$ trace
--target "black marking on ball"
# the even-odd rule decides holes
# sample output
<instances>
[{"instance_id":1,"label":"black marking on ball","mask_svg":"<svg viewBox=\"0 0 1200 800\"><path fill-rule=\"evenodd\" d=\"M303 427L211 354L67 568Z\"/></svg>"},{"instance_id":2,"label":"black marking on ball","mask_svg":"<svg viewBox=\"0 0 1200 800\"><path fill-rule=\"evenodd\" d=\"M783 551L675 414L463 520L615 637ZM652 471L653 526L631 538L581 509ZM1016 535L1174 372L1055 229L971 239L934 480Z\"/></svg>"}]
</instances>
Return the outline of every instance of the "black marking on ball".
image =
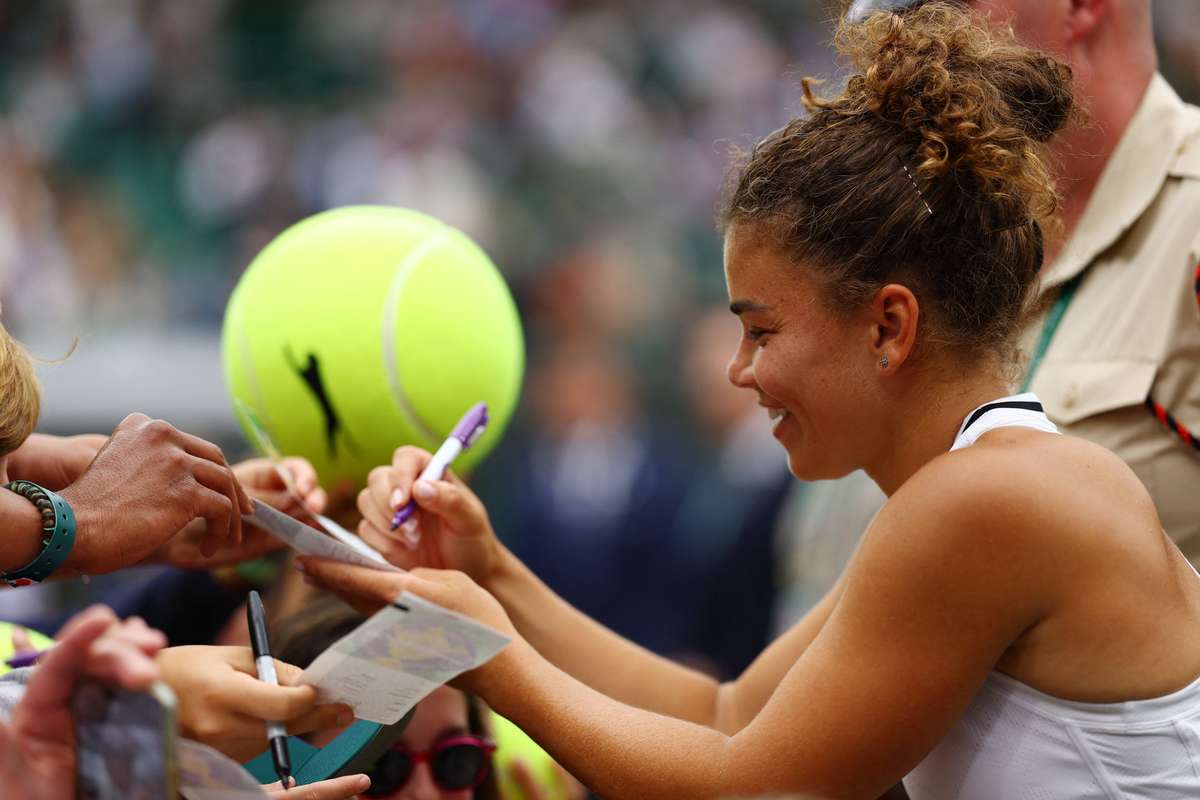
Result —
<instances>
[{"instance_id":1,"label":"black marking on ball","mask_svg":"<svg viewBox=\"0 0 1200 800\"><path fill-rule=\"evenodd\" d=\"M359 454L358 445L343 424L333 405L322 378L318 357L313 353L308 354L304 366L297 361L289 345L285 345L284 354L286 360L312 393L320 408L324 419L324 431L329 457L333 460L337 460L337 448L339 433L350 453Z\"/></svg>"}]
</instances>

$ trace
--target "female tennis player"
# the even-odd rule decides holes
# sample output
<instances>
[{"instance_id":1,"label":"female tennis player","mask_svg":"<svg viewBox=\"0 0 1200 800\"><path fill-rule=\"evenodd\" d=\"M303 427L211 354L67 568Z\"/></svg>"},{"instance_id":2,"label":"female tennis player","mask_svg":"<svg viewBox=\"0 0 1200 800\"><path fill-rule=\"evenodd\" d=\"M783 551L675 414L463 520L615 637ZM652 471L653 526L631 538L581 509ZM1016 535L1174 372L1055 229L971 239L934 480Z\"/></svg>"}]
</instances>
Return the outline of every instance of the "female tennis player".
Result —
<instances>
[{"instance_id":1,"label":"female tennis player","mask_svg":"<svg viewBox=\"0 0 1200 800\"><path fill-rule=\"evenodd\" d=\"M726 275L731 305L745 332L728 369L731 381L757 394L798 479L831 479L863 467L889 496L830 595L733 682L724 684L640 650L568 607L497 543L481 503L458 479L414 483L429 454L406 447L374 474L360 501L363 536L402 566L432 568L396 575L306 559L311 578L369 606L408 590L504 630L515 638L502 654L460 681L529 733L601 797L637 800L747 796L786 791L827 798L874 798L903 778L911 798L1040 799L1200 797L1200 580L1163 532L1148 494L1125 465L1104 449L1057 433L1032 394L1010 396L1014 331L1043 259L1043 228L1055 199L1039 146L1071 117L1069 70L987 28L950 4L932 3L902 18L884 13L838 31L838 45L855 70L841 94L821 100L805 85L810 113L762 140L741 167L724 210ZM387 530L393 508L411 495L421 507L422 543L410 552Z\"/></svg>"}]
</instances>

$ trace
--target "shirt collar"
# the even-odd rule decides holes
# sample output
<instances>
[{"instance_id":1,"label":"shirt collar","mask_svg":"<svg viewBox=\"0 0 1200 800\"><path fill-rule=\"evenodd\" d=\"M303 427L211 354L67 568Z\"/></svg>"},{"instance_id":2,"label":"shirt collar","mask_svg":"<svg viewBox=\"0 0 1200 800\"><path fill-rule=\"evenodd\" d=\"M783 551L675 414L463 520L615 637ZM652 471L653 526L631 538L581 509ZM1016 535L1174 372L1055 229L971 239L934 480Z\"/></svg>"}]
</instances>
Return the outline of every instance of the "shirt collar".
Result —
<instances>
[{"instance_id":1,"label":"shirt collar","mask_svg":"<svg viewBox=\"0 0 1200 800\"><path fill-rule=\"evenodd\" d=\"M1161 75L1155 73L1137 110L1104 168L1085 210L1069 241L1042 280L1043 290L1061 284L1081 273L1092 261L1121 237L1149 207L1157 195L1187 131L1183 102Z\"/></svg>"}]
</instances>

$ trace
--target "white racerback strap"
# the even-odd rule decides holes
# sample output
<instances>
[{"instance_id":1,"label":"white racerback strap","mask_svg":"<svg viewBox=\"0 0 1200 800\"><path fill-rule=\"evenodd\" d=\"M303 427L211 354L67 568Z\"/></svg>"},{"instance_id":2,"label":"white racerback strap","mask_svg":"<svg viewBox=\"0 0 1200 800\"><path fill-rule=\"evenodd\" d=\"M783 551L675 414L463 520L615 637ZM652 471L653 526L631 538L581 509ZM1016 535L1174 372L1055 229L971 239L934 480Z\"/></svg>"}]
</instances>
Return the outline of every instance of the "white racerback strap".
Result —
<instances>
[{"instance_id":1,"label":"white racerback strap","mask_svg":"<svg viewBox=\"0 0 1200 800\"><path fill-rule=\"evenodd\" d=\"M955 438L950 450L954 451L973 445L980 436L994 429L1004 427L1027 427L1051 433L1058 433L1058 429L1049 419L1036 395L1032 393L1024 393L999 399L979 406L966 417Z\"/></svg>"}]
</instances>

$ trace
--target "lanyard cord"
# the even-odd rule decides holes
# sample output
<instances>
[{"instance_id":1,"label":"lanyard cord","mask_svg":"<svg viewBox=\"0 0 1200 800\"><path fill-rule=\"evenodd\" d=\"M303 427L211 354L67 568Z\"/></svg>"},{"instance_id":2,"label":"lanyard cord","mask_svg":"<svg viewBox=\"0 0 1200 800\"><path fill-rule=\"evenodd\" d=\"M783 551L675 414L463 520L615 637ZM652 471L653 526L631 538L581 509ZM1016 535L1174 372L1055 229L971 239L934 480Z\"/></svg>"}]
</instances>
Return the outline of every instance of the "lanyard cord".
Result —
<instances>
[{"instance_id":1,"label":"lanyard cord","mask_svg":"<svg viewBox=\"0 0 1200 800\"><path fill-rule=\"evenodd\" d=\"M1086 273L1086 269L1063 285L1044 325L1021 388L1021 392L1027 392L1046 353L1067 309ZM1164 425L1172 431L1184 443L1200 453L1200 439L1166 410L1164 406L1149 396L1143 401L1149 411ZM1197 263L1195 275L1195 292L1198 305L1200 305L1200 263Z\"/></svg>"},{"instance_id":2,"label":"lanyard cord","mask_svg":"<svg viewBox=\"0 0 1200 800\"><path fill-rule=\"evenodd\" d=\"M1047 317L1021 388L1022 393L1029 391L1034 377L1045 355L1067 309L1086 271L1085 270L1072 278L1061 287L1059 294Z\"/></svg>"},{"instance_id":3,"label":"lanyard cord","mask_svg":"<svg viewBox=\"0 0 1200 800\"><path fill-rule=\"evenodd\" d=\"M1200 440L1187 427L1172 416L1163 405L1157 402L1151 397L1147 397L1145 404L1147 408L1185 444L1200 452ZM1200 263L1196 265L1194 288L1198 305L1200 305Z\"/></svg>"}]
</instances>

